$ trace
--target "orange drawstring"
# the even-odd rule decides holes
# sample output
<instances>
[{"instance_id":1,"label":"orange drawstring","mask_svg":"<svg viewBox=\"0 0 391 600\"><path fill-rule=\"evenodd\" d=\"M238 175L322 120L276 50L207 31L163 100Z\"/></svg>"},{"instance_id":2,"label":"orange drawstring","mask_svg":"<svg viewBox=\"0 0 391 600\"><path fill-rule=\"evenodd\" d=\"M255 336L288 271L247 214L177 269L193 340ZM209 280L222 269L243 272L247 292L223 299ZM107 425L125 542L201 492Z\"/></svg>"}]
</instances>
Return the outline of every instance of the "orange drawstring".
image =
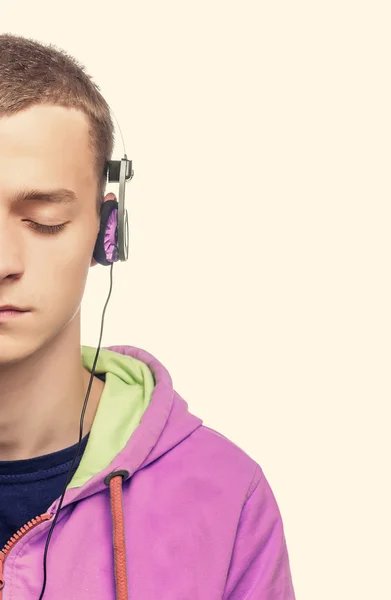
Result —
<instances>
[{"instance_id":1,"label":"orange drawstring","mask_svg":"<svg viewBox=\"0 0 391 600\"><path fill-rule=\"evenodd\" d=\"M125 471L119 471L111 474L105 479L110 488L110 495L113 531L114 564L115 574L116 600L128 600L128 583L127 576L126 549L122 489L122 482Z\"/></svg>"}]
</instances>

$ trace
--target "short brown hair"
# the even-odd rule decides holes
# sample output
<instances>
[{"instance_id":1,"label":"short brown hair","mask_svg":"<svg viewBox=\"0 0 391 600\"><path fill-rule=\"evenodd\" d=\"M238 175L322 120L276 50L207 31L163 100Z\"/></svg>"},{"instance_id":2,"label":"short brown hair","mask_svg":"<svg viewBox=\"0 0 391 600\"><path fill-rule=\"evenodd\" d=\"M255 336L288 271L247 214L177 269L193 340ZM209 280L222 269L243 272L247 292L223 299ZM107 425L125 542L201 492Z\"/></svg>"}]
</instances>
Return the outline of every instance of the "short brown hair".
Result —
<instances>
[{"instance_id":1,"label":"short brown hair","mask_svg":"<svg viewBox=\"0 0 391 600\"><path fill-rule=\"evenodd\" d=\"M102 95L98 86L87 73L84 66L65 51L52 44L44 44L33 39L6 33L0 35L0 116L9 116L36 104L51 104L78 109L86 114L90 122L90 145L94 159L94 166L98 181L97 194L97 207L99 211L107 182L107 164L112 155L114 142L114 129L109 107Z\"/></svg>"}]
</instances>

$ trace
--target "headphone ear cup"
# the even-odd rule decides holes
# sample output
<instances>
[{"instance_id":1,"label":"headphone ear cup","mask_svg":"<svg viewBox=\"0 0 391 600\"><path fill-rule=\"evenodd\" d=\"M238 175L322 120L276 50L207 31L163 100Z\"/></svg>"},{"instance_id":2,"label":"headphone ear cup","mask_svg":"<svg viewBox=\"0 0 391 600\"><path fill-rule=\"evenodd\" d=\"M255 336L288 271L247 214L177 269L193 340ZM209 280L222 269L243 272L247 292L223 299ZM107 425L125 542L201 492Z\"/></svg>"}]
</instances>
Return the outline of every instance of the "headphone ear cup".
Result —
<instances>
[{"instance_id":1,"label":"headphone ear cup","mask_svg":"<svg viewBox=\"0 0 391 600\"><path fill-rule=\"evenodd\" d=\"M93 256L97 263L106 266L118 261L119 258L118 253L118 202L115 200L108 200L102 203L100 217L100 229L96 241L94 249Z\"/></svg>"}]
</instances>

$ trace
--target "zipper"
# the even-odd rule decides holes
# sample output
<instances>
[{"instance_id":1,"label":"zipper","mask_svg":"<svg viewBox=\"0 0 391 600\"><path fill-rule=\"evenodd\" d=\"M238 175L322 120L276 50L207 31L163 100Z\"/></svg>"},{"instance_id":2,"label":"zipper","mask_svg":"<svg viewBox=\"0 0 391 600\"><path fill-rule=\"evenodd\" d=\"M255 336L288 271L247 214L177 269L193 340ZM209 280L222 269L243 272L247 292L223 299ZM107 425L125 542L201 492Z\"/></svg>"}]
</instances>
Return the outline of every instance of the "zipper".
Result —
<instances>
[{"instance_id":1,"label":"zipper","mask_svg":"<svg viewBox=\"0 0 391 600\"><path fill-rule=\"evenodd\" d=\"M34 518L18 530L8 541L0 552L0 600L2 600L3 596L3 590L5 583L3 575L4 564L8 556L11 551L20 540L22 538L30 531L35 527L43 522L51 519L54 515L47 513L41 515Z\"/></svg>"}]
</instances>

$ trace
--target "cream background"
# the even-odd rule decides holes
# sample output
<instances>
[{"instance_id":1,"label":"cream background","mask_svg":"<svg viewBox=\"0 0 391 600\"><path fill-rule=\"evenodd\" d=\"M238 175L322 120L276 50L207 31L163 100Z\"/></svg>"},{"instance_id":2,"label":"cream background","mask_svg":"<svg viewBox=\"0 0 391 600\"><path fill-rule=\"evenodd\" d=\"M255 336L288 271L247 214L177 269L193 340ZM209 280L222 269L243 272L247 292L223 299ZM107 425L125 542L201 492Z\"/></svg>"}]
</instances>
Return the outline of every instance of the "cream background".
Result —
<instances>
[{"instance_id":1,"label":"cream background","mask_svg":"<svg viewBox=\"0 0 391 600\"><path fill-rule=\"evenodd\" d=\"M229 437L260 463L274 491L283 516L297 600L391 599L389 424L390 420L390 141L391 137L390 40L390 3L383 1L274 2L186 1L47 2L1 2L0 29L55 43L83 62L100 86L119 120L136 175L126 188L131 229L130 261L114 266L114 289L106 315L103 344L131 344L147 349L167 366L178 391L205 423ZM98 340L101 314L109 286L109 269L92 269L83 305L83 342L94 346ZM115 157L123 156L119 136Z\"/></svg>"}]
</instances>

